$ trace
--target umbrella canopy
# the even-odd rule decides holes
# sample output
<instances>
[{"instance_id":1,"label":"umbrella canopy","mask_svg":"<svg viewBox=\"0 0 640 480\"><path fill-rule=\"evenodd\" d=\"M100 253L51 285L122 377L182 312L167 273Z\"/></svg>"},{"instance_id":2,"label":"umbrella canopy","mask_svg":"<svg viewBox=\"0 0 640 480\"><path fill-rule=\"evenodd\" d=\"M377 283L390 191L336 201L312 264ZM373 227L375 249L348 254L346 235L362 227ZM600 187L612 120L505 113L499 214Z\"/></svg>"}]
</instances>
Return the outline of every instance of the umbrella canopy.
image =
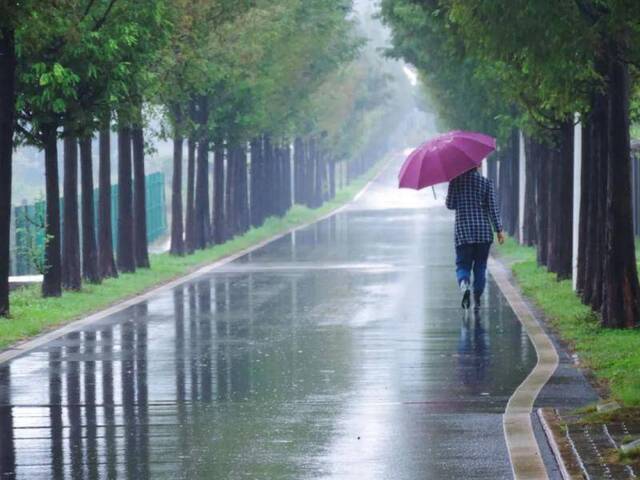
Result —
<instances>
[{"instance_id":1,"label":"umbrella canopy","mask_svg":"<svg viewBox=\"0 0 640 480\"><path fill-rule=\"evenodd\" d=\"M448 181L480 165L483 159L496 149L496 140L492 137L481 133L460 131L453 131L438 136L428 141L413 151L405 161L399 173L399 188L420 189Z\"/></svg>"}]
</instances>

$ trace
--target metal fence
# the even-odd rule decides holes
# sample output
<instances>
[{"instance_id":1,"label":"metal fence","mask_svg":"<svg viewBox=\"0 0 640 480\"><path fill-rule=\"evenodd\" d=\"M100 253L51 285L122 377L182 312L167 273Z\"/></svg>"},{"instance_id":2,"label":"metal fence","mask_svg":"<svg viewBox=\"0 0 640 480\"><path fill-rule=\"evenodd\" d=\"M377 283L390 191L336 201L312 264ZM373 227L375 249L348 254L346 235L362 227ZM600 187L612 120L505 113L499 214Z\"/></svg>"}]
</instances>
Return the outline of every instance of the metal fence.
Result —
<instances>
[{"instance_id":1,"label":"metal fence","mask_svg":"<svg viewBox=\"0 0 640 480\"><path fill-rule=\"evenodd\" d=\"M25 275L37 273L36 262L41 262L45 239L44 224L46 205L44 201L39 201L32 204L25 204L15 207L12 218L11 251L11 263L10 267L11 275ZM165 188L165 178L163 172L157 172L146 176L146 195L147 239L148 243L155 241L167 232ZM117 249L118 223L118 184L111 186L111 199L113 246ZM97 188L94 192L94 206L95 218L98 218L98 192ZM64 212L64 199L60 198L60 212ZM61 232L64 226L61 217Z\"/></svg>"}]
</instances>

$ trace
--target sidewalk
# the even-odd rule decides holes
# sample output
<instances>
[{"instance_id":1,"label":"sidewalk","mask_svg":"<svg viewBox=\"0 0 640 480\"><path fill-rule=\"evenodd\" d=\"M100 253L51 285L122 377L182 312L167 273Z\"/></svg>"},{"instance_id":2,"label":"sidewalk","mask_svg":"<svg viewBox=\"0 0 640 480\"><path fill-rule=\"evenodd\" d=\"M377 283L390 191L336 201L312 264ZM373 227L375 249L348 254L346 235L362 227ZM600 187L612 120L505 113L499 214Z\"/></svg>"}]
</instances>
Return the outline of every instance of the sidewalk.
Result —
<instances>
[{"instance_id":1,"label":"sidewalk","mask_svg":"<svg viewBox=\"0 0 640 480\"><path fill-rule=\"evenodd\" d=\"M595 387L592 372L582 369L579 357L571 351L567 344L559 339L558 335L550 326L544 314L530 299L525 297L529 308L534 314L554 343L560 356L560 366L542 390L536 402L536 418L542 424L545 436L540 437L549 442L563 479L635 479L640 472L640 457L620 459L620 449L622 444L631 440L640 438L640 409L621 408L614 402L602 400L597 391L602 387ZM508 258L498 255L498 261L504 265L508 265ZM517 279L512 276L511 280L514 285L518 285Z\"/></svg>"}]
</instances>

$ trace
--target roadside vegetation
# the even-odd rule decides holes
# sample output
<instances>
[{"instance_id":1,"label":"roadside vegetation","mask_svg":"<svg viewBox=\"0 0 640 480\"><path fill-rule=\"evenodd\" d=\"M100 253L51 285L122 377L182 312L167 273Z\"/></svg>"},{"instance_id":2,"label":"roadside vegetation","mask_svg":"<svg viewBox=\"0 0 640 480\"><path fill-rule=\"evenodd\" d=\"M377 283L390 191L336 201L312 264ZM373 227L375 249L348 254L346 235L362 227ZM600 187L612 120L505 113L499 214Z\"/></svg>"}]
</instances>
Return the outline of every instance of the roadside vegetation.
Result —
<instances>
[{"instance_id":1,"label":"roadside vegetation","mask_svg":"<svg viewBox=\"0 0 640 480\"><path fill-rule=\"evenodd\" d=\"M587 306L583 304L572 289L571 280L558 281L555 275L536 263L536 253L533 247L519 245L514 239L510 238L500 250L500 255L511 267L525 295L532 299L544 313L550 324L578 355L582 364L592 370L598 380L604 381L610 390L612 397L623 403L625 407L640 407L640 329L620 330L604 328L600 323L596 314ZM630 410L638 415L638 408Z\"/></svg>"},{"instance_id":2,"label":"roadside vegetation","mask_svg":"<svg viewBox=\"0 0 640 480\"><path fill-rule=\"evenodd\" d=\"M380 62L379 53L366 44L363 27L354 16L351 0L280 0L276 1L184 0L74 0L62 1L4 1L0 6L0 317L24 318L21 305L11 311L9 289L11 226L14 149L27 144L41 151L44 158L39 178L46 178L44 223L37 231L42 244L33 257L42 263L42 297L58 297L80 291L103 295L97 285L111 286L113 277L151 268L140 277L157 277L155 260L163 270L162 259L149 255L146 226L145 176L154 142L159 138L174 143L170 169L171 193L170 254L181 257L224 244L262 226L269 217L283 217L294 203L314 209L334 200L337 191L368 170L386 152L389 125L400 125L407 102L388 101L395 92L409 99L406 86L393 81L403 77ZM117 202L112 205L111 184L117 184ZM117 165L117 178L112 179L112 163ZM98 206L94 215L94 179ZM30 291L30 303L38 296ZM117 231L112 227L117 213Z\"/></svg>"}]
</instances>

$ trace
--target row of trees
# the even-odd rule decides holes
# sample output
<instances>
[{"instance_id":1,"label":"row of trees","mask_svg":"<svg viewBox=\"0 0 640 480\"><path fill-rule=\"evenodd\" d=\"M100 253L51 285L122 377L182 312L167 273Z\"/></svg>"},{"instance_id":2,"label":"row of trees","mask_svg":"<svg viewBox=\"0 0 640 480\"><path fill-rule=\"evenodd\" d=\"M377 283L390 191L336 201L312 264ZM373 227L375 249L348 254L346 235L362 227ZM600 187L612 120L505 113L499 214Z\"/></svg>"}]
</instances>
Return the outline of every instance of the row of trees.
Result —
<instances>
[{"instance_id":1,"label":"row of trees","mask_svg":"<svg viewBox=\"0 0 640 480\"><path fill-rule=\"evenodd\" d=\"M393 28L393 55L405 58L419 69L424 85L443 122L451 127L482 131L499 136L500 149L489 163L489 173L497 182L507 231L516 235L519 190L518 129L525 134L526 170L523 242L537 247L538 262L563 279L571 277L574 134L574 123L579 120L583 129L579 251L577 284L582 300L601 315L602 324L608 327L634 327L640 317L640 297L632 226L630 142L631 93L637 88L640 38L640 3L632 1L580 0L565 2L514 0L443 0L428 2L413 0L382 0L383 19Z\"/></svg>"},{"instance_id":2,"label":"row of trees","mask_svg":"<svg viewBox=\"0 0 640 480\"><path fill-rule=\"evenodd\" d=\"M65 289L80 289L83 280L97 284L104 278L149 267L146 236L145 151L150 140L146 122L157 111L163 125L161 135L173 139L171 254L181 255L222 242L264 222L267 216L284 214L293 201L316 207L336 192L335 163L356 155L367 141L367 134L354 126L364 118L380 118L387 87L385 75L368 67L369 58L357 56L363 43L350 14L350 0L173 0L77 0L45 1L3 2L0 8L0 263L0 315L9 314L8 278L12 148L21 143L36 145L44 151L46 186L46 226L44 296L58 296ZM111 240L111 134L117 132L118 218L117 255ZM93 175L92 140L98 137L98 216L93 218ZM58 140L63 139L64 211L59 212ZM356 96L344 85L367 84ZM337 112L324 110L331 103L343 106ZM334 125L335 131L327 131L326 123Z\"/></svg>"}]
</instances>

